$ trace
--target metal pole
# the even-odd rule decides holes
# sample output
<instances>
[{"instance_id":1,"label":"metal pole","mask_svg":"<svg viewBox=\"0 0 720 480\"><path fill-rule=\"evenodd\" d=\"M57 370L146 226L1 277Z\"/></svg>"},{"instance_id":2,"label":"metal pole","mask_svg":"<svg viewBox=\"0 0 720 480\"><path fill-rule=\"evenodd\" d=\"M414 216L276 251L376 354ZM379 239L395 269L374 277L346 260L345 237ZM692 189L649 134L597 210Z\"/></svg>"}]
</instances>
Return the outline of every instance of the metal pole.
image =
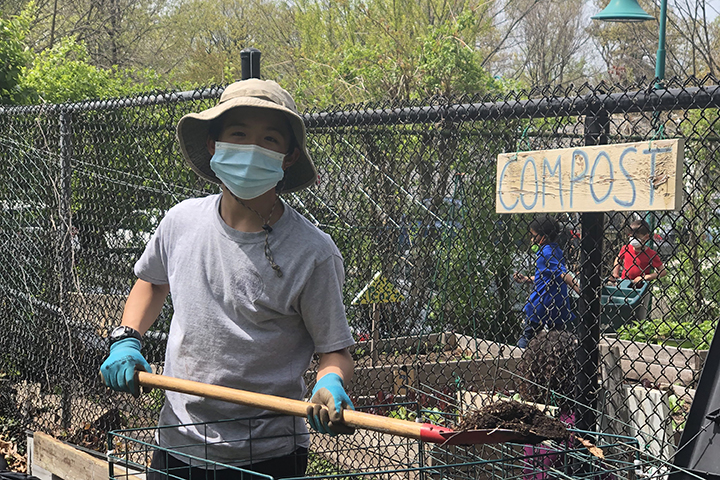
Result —
<instances>
[{"instance_id":1,"label":"metal pole","mask_svg":"<svg viewBox=\"0 0 720 480\"><path fill-rule=\"evenodd\" d=\"M60 192L58 209L59 217L59 258L58 265L60 269L59 302L61 308L60 315L67 317L62 321L66 321L73 315L69 310L71 304L69 294L72 287L71 201L72 153L72 131L71 124L73 115L69 112L61 112L59 118L60 137L59 141L60 159L60 179L59 192ZM61 407L62 411L61 418L63 428L70 428L71 420L70 382L62 382Z\"/></svg>"},{"instance_id":2,"label":"metal pole","mask_svg":"<svg viewBox=\"0 0 720 480\"><path fill-rule=\"evenodd\" d=\"M251 47L241 50L241 71L242 81L251 78L260 78L260 62L261 52L257 49Z\"/></svg>"},{"instance_id":3,"label":"metal pole","mask_svg":"<svg viewBox=\"0 0 720 480\"><path fill-rule=\"evenodd\" d=\"M581 294L578 304L579 319L578 334L580 341L578 356L580 367L578 378L578 400L583 407L579 408L576 428L594 432L597 420L595 411L598 397L598 381L599 361L601 280L604 213L600 212L581 213ZM588 115L585 120L585 145L600 145L608 143L609 116L606 111L593 115Z\"/></svg>"},{"instance_id":4,"label":"metal pole","mask_svg":"<svg viewBox=\"0 0 720 480\"><path fill-rule=\"evenodd\" d=\"M667 12L667 0L661 0L660 8L659 31L659 37L658 48L656 56L656 64L655 73L656 81L655 88L658 89L663 88L662 82L665 77L666 51L666 34Z\"/></svg>"},{"instance_id":5,"label":"metal pole","mask_svg":"<svg viewBox=\"0 0 720 480\"><path fill-rule=\"evenodd\" d=\"M656 63L655 72L656 82L654 86L655 90L664 88L663 82L665 77L666 53L666 34L667 12L667 0L661 0L660 6L659 33L658 49L656 55ZM656 224L656 215L649 210L644 217L650 228L650 234L649 247L655 248L654 235ZM652 118L652 125L656 132L655 136L659 130L660 118L660 110L654 110Z\"/></svg>"}]
</instances>

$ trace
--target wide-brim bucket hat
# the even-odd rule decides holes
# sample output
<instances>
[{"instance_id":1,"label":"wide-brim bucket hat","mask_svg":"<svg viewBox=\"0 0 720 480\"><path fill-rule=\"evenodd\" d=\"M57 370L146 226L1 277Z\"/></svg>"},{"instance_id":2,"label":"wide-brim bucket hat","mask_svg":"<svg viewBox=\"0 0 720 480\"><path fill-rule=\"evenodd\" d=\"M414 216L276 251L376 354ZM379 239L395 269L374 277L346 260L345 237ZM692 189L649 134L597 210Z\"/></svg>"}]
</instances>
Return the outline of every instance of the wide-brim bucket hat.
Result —
<instances>
[{"instance_id":1,"label":"wide-brim bucket hat","mask_svg":"<svg viewBox=\"0 0 720 480\"><path fill-rule=\"evenodd\" d=\"M211 155L207 148L207 141L211 124L216 119L229 110L240 107L251 107L272 109L284 113L292 129L300 155L297 161L285 170L283 186L281 192L294 192L305 188L316 182L317 171L307 150L305 125L290 94L274 81L253 78L236 82L226 87L220 98L218 105L198 113L189 113L181 118L177 126L177 134L183 156L189 165L200 177L217 184L221 183L210 167Z\"/></svg>"}]
</instances>

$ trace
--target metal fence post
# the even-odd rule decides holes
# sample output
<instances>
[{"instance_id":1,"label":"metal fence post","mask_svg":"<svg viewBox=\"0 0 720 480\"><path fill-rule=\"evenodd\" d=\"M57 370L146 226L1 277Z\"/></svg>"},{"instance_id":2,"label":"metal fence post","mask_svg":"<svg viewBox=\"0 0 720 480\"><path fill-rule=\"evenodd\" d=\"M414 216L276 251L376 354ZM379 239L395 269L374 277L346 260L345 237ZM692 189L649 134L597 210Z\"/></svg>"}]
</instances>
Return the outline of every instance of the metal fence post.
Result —
<instances>
[{"instance_id":1,"label":"metal fence post","mask_svg":"<svg viewBox=\"0 0 720 480\"><path fill-rule=\"evenodd\" d=\"M598 381L600 328L600 303L604 213L600 212L581 213L581 294L578 305L580 318L578 332L580 340L579 359L581 369L578 381L580 407L576 427L581 430L594 430L596 423L596 409L598 396ZM599 145L608 143L609 116L605 110L585 117L585 145Z\"/></svg>"},{"instance_id":2,"label":"metal fence post","mask_svg":"<svg viewBox=\"0 0 720 480\"><path fill-rule=\"evenodd\" d=\"M244 80L252 78L260 78L260 65L261 51L255 48L249 47L242 50L240 54L241 56L241 79Z\"/></svg>"},{"instance_id":3,"label":"metal fence post","mask_svg":"<svg viewBox=\"0 0 720 480\"><path fill-rule=\"evenodd\" d=\"M71 188L73 151L72 146L72 113L67 111L61 111L59 118L59 127L60 135L59 142L60 158L58 211L59 217L59 229L58 233L59 241L58 255L59 281L59 300L60 310L64 323L71 314L70 309L69 293L72 288L72 251L71 236L72 232L71 203L72 195ZM61 420L63 428L70 428L71 420L71 402L69 384L62 387L61 404L62 416ZM73 339L68 338L69 343Z\"/></svg>"}]
</instances>

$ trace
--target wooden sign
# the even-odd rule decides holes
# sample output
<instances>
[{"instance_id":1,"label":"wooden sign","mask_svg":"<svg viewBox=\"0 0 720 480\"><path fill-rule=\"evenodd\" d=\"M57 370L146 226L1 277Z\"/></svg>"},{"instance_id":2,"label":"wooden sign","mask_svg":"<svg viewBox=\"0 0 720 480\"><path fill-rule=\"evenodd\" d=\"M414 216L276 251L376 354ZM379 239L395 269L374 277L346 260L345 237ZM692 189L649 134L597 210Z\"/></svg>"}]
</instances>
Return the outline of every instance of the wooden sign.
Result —
<instances>
[{"instance_id":1,"label":"wooden sign","mask_svg":"<svg viewBox=\"0 0 720 480\"><path fill-rule=\"evenodd\" d=\"M557 212L589 212L631 210L679 210L682 205L682 174L684 143L683 139L672 139L623 144L588 146L553 150L507 153L498 156L497 167L496 213Z\"/></svg>"},{"instance_id":2,"label":"wooden sign","mask_svg":"<svg viewBox=\"0 0 720 480\"><path fill-rule=\"evenodd\" d=\"M365 286L351 302L352 305L359 304L371 304L398 303L404 301L404 297L393 284L378 271L374 276L370 283Z\"/></svg>"}]
</instances>

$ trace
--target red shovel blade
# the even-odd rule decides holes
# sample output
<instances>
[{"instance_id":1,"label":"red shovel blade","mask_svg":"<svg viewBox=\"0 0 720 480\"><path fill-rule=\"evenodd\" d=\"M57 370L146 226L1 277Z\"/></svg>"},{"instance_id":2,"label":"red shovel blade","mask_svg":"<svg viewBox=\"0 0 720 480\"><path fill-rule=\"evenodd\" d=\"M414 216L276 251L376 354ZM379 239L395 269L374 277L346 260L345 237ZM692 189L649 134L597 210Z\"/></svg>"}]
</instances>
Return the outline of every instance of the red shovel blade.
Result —
<instances>
[{"instance_id":1,"label":"red shovel blade","mask_svg":"<svg viewBox=\"0 0 720 480\"><path fill-rule=\"evenodd\" d=\"M422 424L421 439L428 442L449 445L466 445L493 444L509 442L524 443L537 443L539 437L532 435L525 435L513 430L503 429L484 429L461 431L455 431L451 429L431 424Z\"/></svg>"}]
</instances>

